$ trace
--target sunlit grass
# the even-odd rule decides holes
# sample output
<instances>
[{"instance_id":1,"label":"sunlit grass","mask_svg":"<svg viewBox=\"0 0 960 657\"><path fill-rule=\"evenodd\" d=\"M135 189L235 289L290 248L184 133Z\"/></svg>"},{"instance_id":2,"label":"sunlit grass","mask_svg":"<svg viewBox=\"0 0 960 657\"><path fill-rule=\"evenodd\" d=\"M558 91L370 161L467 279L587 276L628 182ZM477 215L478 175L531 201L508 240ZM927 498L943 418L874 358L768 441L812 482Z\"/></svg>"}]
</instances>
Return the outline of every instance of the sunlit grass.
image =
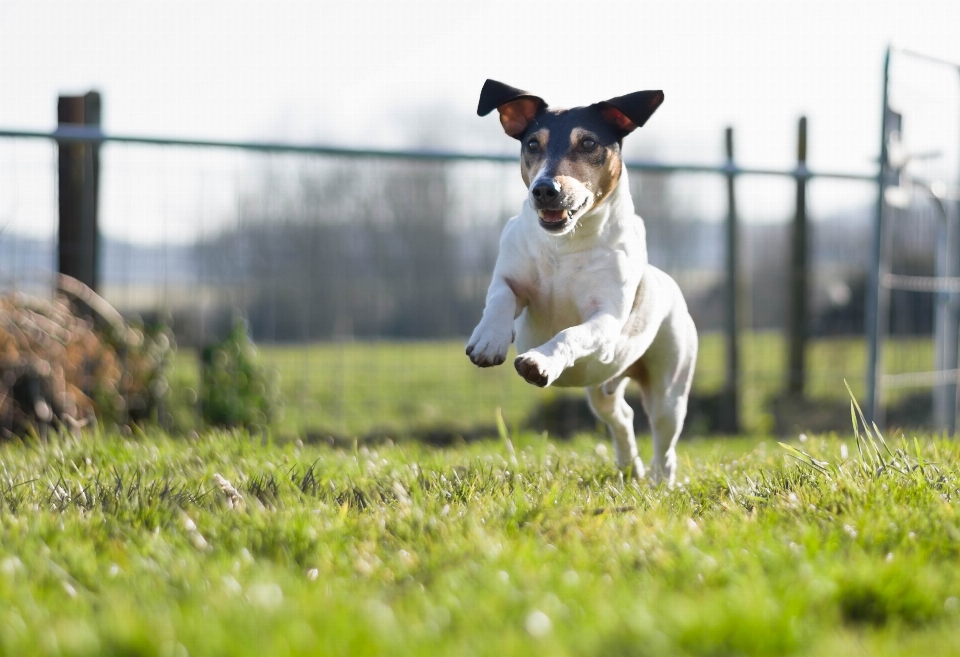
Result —
<instances>
[{"instance_id":1,"label":"sunlit grass","mask_svg":"<svg viewBox=\"0 0 960 657\"><path fill-rule=\"evenodd\" d=\"M511 435L513 450L496 440L439 450L404 442L348 451L211 431L192 441L152 432L128 438L107 434L0 445L0 654L286 655L291 654L394 655L715 655L960 654L960 443L939 440L886 438L907 468L878 468L869 454L861 458L855 437L791 444L819 464L800 463L772 440L685 441L680 448L680 486L673 492L619 479L607 442L588 435L563 444L529 434ZM238 490L240 501L215 481L217 473Z\"/></svg>"}]
</instances>

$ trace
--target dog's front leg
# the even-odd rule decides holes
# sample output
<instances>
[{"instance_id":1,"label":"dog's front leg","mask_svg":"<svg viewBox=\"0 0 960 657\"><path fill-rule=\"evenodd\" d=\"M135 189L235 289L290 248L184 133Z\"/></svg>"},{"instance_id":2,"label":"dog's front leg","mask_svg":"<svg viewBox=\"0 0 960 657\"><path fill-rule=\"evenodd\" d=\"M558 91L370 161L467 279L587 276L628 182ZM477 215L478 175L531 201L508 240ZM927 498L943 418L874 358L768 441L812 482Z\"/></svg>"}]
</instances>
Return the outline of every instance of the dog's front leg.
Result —
<instances>
[{"instance_id":1,"label":"dog's front leg","mask_svg":"<svg viewBox=\"0 0 960 657\"><path fill-rule=\"evenodd\" d=\"M495 275L488 292L483 316L468 342L466 348L466 353L474 364L480 367L488 367L500 365L504 362L510 345L514 339L514 320L522 308L517 296L504 279Z\"/></svg>"},{"instance_id":2,"label":"dog's front leg","mask_svg":"<svg viewBox=\"0 0 960 657\"><path fill-rule=\"evenodd\" d=\"M563 371L582 358L592 356L602 363L608 363L614 360L618 338L626 320L610 312L598 314L582 324L563 330L548 342L517 357L514 364L519 374L529 382L540 387L547 387L556 380Z\"/></svg>"}]
</instances>

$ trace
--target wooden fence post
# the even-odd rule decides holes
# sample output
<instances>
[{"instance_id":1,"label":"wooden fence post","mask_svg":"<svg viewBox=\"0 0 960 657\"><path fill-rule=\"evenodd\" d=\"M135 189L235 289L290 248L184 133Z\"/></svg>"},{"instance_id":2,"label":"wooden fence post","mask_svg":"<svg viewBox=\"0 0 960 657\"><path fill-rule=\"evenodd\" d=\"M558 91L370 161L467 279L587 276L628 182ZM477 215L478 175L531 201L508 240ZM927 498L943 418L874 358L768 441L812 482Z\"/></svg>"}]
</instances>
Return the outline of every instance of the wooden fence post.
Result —
<instances>
[{"instance_id":1,"label":"wooden fence post","mask_svg":"<svg viewBox=\"0 0 960 657\"><path fill-rule=\"evenodd\" d=\"M803 398L805 386L805 356L808 333L808 240L806 203L807 177L806 159L807 155L807 120L805 116L799 119L797 150L796 207L792 235L792 260L790 282L790 300L788 310L788 324L789 348L787 380L787 392L789 396Z\"/></svg>"},{"instance_id":2,"label":"wooden fence post","mask_svg":"<svg viewBox=\"0 0 960 657\"><path fill-rule=\"evenodd\" d=\"M99 145L91 144L58 142L59 229L58 240L58 271L79 280L94 290L98 289L98 268L99 252L97 223L99 175ZM60 96L58 100L58 124L99 126L101 121L101 98L99 92L90 92L82 96Z\"/></svg>"},{"instance_id":3,"label":"wooden fence post","mask_svg":"<svg viewBox=\"0 0 960 657\"><path fill-rule=\"evenodd\" d=\"M740 332L739 309L740 284L738 268L739 264L739 233L735 191L736 167L734 163L733 129L728 127L725 133L728 210L726 221L726 239L727 243L726 264L726 296L725 311L726 357L725 386L719 420L721 432L736 433L740 432L740 397L739 393L740 377Z\"/></svg>"}]
</instances>

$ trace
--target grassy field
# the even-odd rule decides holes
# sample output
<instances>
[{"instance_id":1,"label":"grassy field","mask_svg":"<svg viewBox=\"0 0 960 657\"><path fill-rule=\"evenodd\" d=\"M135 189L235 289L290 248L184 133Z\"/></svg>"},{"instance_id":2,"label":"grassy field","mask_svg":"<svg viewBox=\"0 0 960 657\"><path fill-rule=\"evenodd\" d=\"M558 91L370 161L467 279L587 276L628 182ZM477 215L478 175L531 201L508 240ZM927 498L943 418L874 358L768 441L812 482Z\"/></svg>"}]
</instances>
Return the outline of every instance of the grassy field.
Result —
<instances>
[{"instance_id":1,"label":"grassy field","mask_svg":"<svg viewBox=\"0 0 960 657\"><path fill-rule=\"evenodd\" d=\"M531 434L438 450L407 443L349 450L210 431L190 441L152 432L130 436L99 434L0 445L0 654L71 655L555 655L960 655L960 443L929 440L904 443L909 452L860 454L854 437L793 444L818 459L812 463L769 440L686 441L680 445L681 485L671 492L616 477L608 444L592 435L559 444Z\"/></svg>"},{"instance_id":2,"label":"grassy field","mask_svg":"<svg viewBox=\"0 0 960 657\"><path fill-rule=\"evenodd\" d=\"M408 431L437 426L465 431L493 425L494 410L501 407L508 424L521 426L539 405L560 395L582 395L580 390L538 389L522 381L510 364L482 370L473 366L463 353L463 342L381 342L323 343L305 346L261 346L263 362L278 373L286 408L277 428L281 433L354 436L380 432L398 436ZM785 346L780 333L745 333L742 342L742 408L744 428L752 434L769 434L772 424L767 401L781 391L785 377ZM865 365L865 345L861 338L832 338L812 340L808 355L808 394L815 399L845 400L844 378L861 397ZM902 338L890 341L885 353L887 373L931 370L933 351L931 340ZM704 334L701 343L694 389L703 395L720 390L723 381L724 359L722 335ZM174 395L195 397L197 370L193 354L186 351L179 354Z\"/></svg>"}]
</instances>

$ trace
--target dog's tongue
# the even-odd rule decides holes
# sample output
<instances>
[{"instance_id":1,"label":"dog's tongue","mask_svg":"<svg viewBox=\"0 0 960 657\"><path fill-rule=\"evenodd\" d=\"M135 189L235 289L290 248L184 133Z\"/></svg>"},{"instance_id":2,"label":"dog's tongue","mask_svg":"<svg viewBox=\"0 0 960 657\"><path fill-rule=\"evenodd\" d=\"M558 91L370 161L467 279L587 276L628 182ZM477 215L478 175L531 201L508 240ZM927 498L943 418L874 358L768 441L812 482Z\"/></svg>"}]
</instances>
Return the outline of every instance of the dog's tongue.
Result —
<instances>
[{"instance_id":1,"label":"dog's tongue","mask_svg":"<svg viewBox=\"0 0 960 657\"><path fill-rule=\"evenodd\" d=\"M557 223L563 220L563 210L545 210L543 213L543 221L549 223Z\"/></svg>"}]
</instances>

